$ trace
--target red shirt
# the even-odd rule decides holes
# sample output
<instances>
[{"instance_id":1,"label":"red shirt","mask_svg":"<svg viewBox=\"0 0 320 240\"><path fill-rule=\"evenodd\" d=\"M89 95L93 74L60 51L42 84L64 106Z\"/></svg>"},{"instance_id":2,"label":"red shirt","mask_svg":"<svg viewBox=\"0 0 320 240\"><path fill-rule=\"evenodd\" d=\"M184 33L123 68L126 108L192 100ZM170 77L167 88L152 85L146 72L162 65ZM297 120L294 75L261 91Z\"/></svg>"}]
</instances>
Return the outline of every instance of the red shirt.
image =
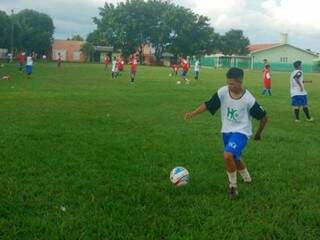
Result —
<instances>
[{"instance_id":1,"label":"red shirt","mask_svg":"<svg viewBox=\"0 0 320 240\"><path fill-rule=\"evenodd\" d=\"M123 70L124 68L124 62L125 61L121 60L119 62L118 68L119 70Z\"/></svg>"},{"instance_id":2,"label":"red shirt","mask_svg":"<svg viewBox=\"0 0 320 240\"><path fill-rule=\"evenodd\" d=\"M263 77L264 85L265 88L271 88L271 75L270 70L266 69L265 69L263 73Z\"/></svg>"},{"instance_id":3,"label":"red shirt","mask_svg":"<svg viewBox=\"0 0 320 240\"><path fill-rule=\"evenodd\" d=\"M24 64L25 62L25 57L21 52L17 57L18 60L20 64Z\"/></svg>"},{"instance_id":4,"label":"red shirt","mask_svg":"<svg viewBox=\"0 0 320 240\"><path fill-rule=\"evenodd\" d=\"M104 62L107 66L109 63L109 58L107 57L104 58Z\"/></svg>"},{"instance_id":5,"label":"red shirt","mask_svg":"<svg viewBox=\"0 0 320 240\"><path fill-rule=\"evenodd\" d=\"M188 71L189 69L189 65L187 61L185 60L184 59L181 63L181 66L184 71Z\"/></svg>"},{"instance_id":6,"label":"red shirt","mask_svg":"<svg viewBox=\"0 0 320 240\"><path fill-rule=\"evenodd\" d=\"M131 71L135 72L137 69L137 61L134 57L133 60L132 58L130 63Z\"/></svg>"}]
</instances>

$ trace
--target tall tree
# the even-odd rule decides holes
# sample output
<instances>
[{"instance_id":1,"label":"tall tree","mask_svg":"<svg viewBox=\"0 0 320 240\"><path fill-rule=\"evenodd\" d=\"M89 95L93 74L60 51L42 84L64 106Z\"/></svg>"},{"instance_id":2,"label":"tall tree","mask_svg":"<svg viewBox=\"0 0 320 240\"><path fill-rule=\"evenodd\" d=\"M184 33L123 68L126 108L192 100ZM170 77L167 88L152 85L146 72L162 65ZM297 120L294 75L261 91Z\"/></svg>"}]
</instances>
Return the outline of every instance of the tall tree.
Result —
<instances>
[{"instance_id":1,"label":"tall tree","mask_svg":"<svg viewBox=\"0 0 320 240\"><path fill-rule=\"evenodd\" d=\"M18 45L23 48L30 52L34 51L40 54L44 54L48 52L51 46L52 41L52 37L54 30L54 26L51 17L46 14L37 12L38 11L30 10L26 9L21 11L14 16L14 21L18 24L20 29L19 34L19 41Z\"/></svg>"},{"instance_id":2,"label":"tall tree","mask_svg":"<svg viewBox=\"0 0 320 240\"><path fill-rule=\"evenodd\" d=\"M0 48L5 48L9 49L10 47L11 26L11 21L9 16L4 11L0 11Z\"/></svg>"},{"instance_id":3,"label":"tall tree","mask_svg":"<svg viewBox=\"0 0 320 240\"><path fill-rule=\"evenodd\" d=\"M73 35L70 39L67 40L78 41L84 41L83 37L78 34L77 35Z\"/></svg>"},{"instance_id":4,"label":"tall tree","mask_svg":"<svg viewBox=\"0 0 320 240\"><path fill-rule=\"evenodd\" d=\"M224 54L229 55L235 54L236 55L245 55L249 53L248 47L250 43L249 39L245 36L244 35L242 30L238 30L232 29L231 30L225 33L222 37L222 43L221 50Z\"/></svg>"}]
</instances>

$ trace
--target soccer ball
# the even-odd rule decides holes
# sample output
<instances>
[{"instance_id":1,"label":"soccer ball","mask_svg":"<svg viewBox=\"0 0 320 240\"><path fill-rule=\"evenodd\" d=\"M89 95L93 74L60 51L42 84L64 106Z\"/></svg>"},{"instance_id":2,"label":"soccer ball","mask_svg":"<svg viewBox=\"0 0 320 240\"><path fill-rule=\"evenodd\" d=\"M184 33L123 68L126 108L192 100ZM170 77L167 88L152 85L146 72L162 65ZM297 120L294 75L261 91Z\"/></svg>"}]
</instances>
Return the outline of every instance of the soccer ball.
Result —
<instances>
[{"instance_id":1,"label":"soccer ball","mask_svg":"<svg viewBox=\"0 0 320 240\"><path fill-rule=\"evenodd\" d=\"M176 167L171 171L170 176L170 181L176 186L181 186L185 185L189 182L190 176L188 170L183 167Z\"/></svg>"},{"instance_id":2,"label":"soccer ball","mask_svg":"<svg viewBox=\"0 0 320 240\"><path fill-rule=\"evenodd\" d=\"M177 84L181 84L181 81L177 81Z\"/></svg>"}]
</instances>

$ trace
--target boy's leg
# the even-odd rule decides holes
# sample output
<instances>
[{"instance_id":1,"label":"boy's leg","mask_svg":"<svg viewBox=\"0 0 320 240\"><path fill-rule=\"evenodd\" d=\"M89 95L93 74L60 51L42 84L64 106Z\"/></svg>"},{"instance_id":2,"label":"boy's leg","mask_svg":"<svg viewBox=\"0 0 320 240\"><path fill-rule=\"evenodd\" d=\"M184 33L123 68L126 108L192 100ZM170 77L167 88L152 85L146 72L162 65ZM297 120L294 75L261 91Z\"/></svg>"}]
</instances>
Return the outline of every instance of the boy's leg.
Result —
<instances>
[{"instance_id":1,"label":"boy's leg","mask_svg":"<svg viewBox=\"0 0 320 240\"><path fill-rule=\"evenodd\" d=\"M295 119L296 122L300 121L299 112L300 112L300 108L298 107L293 107Z\"/></svg>"},{"instance_id":2,"label":"boy's leg","mask_svg":"<svg viewBox=\"0 0 320 240\"><path fill-rule=\"evenodd\" d=\"M268 91L268 95L271 96L272 94L271 93L271 89L269 87Z\"/></svg>"},{"instance_id":3,"label":"boy's leg","mask_svg":"<svg viewBox=\"0 0 320 240\"><path fill-rule=\"evenodd\" d=\"M237 170L241 176L244 182L246 183L250 183L252 180L248 170L246 166L242 160L238 160L240 161L236 161Z\"/></svg>"},{"instance_id":4,"label":"boy's leg","mask_svg":"<svg viewBox=\"0 0 320 240\"><path fill-rule=\"evenodd\" d=\"M310 113L308 107L309 106L305 106L304 105L303 110L308 120L312 119L310 115Z\"/></svg>"},{"instance_id":5,"label":"boy's leg","mask_svg":"<svg viewBox=\"0 0 320 240\"><path fill-rule=\"evenodd\" d=\"M241 172L244 173L246 168L245 168L244 164L239 163L237 167L237 163L241 161L240 160L241 154L247 143L248 139L244 134L238 133L231 133L227 134L224 134L224 142L225 146L224 151L224 156L227 173L229 181L229 194L230 198L234 198L238 196L237 187L237 169L241 170L245 170Z\"/></svg>"},{"instance_id":6,"label":"boy's leg","mask_svg":"<svg viewBox=\"0 0 320 240\"><path fill-rule=\"evenodd\" d=\"M266 91L267 91L265 87L262 92L262 95L265 96L266 95Z\"/></svg>"}]
</instances>

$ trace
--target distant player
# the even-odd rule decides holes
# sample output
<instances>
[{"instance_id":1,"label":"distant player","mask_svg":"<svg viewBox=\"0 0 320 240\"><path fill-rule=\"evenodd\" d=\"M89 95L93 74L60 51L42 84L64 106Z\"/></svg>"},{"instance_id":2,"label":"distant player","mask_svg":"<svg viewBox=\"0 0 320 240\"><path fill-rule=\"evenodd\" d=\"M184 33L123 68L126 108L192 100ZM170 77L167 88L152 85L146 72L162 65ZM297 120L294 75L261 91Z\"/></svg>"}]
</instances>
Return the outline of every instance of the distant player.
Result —
<instances>
[{"instance_id":1,"label":"distant player","mask_svg":"<svg viewBox=\"0 0 320 240\"><path fill-rule=\"evenodd\" d=\"M105 70L109 69L108 68L108 67L110 60L108 56L105 56L104 59Z\"/></svg>"},{"instance_id":2,"label":"distant player","mask_svg":"<svg viewBox=\"0 0 320 240\"><path fill-rule=\"evenodd\" d=\"M196 59L194 66L194 76L195 80L199 80L200 65L200 60L198 59Z\"/></svg>"},{"instance_id":3,"label":"distant player","mask_svg":"<svg viewBox=\"0 0 320 240\"><path fill-rule=\"evenodd\" d=\"M265 67L264 71L263 72L263 84L264 86L262 94L263 96L267 96L267 95L271 96L271 67L268 63Z\"/></svg>"},{"instance_id":4,"label":"distant player","mask_svg":"<svg viewBox=\"0 0 320 240\"><path fill-rule=\"evenodd\" d=\"M117 78L118 74L118 62L116 57L114 55L112 63L112 78Z\"/></svg>"},{"instance_id":5,"label":"distant player","mask_svg":"<svg viewBox=\"0 0 320 240\"><path fill-rule=\"evenodd\" d=\"M307 91L305 90L304 83L308 83L304 79L302 68L302 62L300 61L296 61L293 65L295 70L291 73L290 85L291 91L290 90L291 95L292 105L294 111L295 119L296 122L300 122L299 114L300 110L300 108L302 108L307 118L307 121L312 121L314 120L310 115L308 107Z\"/></svg>"},{"instance_id":6,"label":"distant player","mask_svg":"<svg viewBox=\"0 0 320 240\"><path fill-rule=\"evenodd\" d=\"M119 57L118 61L118 65L119 75L121 75L122 71L123 73L125 63L122 57Z\"/></svg>"},{"instance_id":7,"label":"distant player","mask_svg":"<svg viewBox=\"0 0 320 240\"><path fill-rule=\"evenodd\" d=\"M26 62L26 72L29 80L29 78L30 78L33 71L33 59L31 55L32 54L28 55Z\"/></svg>"},{"instance_id":8,"label":"distant player","mask_svg":"<svg viewBox=\"0 0 320 240\"><path fill-rule=\"evenodd\" d=\"M61 55L60 51L59 53L58 51L58 54L57 65L59 69L62 65L62 60L63 62Z\"/></svg>"},{"instance_id":9,"label":"distant player","mask_svg":"<svg viewBox=\"0 0 320 240\"><path fill-rule=\"evenodd\" d=\"M20 51L17 57L17 59L19 63L19 70L22 71L24 67L26 59L25 58L25 53L22 51Z\"/></svg>"},{"instance_id":10,"label":"distant player","mask_svg":"<svg viewBox=\"0 0 320 240\"><path fill-rule=\"evenodd\" d=\"M190 82L187 78L187 76L189 69L189 65L187 60L183 58L181 58L180 62L180 66L182 70L181 71L181 80L187 84L191 83Z\"/></svg>"},{"instance_id":11,"label":"distant player","mask_svg":"<svg viewBox=\"0 0 320 240\"><path fill-rule=\"evenodd\" d=\"M170 65L171 72L169 76L177 76L178 72L178 65L175 63L174 63Z\"/></svg>"},{"instance_id":12,"label":"distant player","mask_svg":"<svg viewBox=\"0 0 320 240\"><path fill-rule=\"evenodd\" d=\"M130 71L131 83L134 83L137 69L137 64L138 64L136 56L133 54L131 58L129 63L130 65Z\"/></svg>"},{"instance_id":13,"label":"distant player","mask_svg":"<svg viewBox=\"0 0 320 240\"><path fill-rule=\"evenodd\" d=\"M221 87L213 96L210 100L202 104L195 110L185 114L185 120L189 120L197 115L202 113L208 110L213 116L219 108L221 112L222 130L221 129L224 145L224 158L227 174L229 181L229 197L232 199L236 198L238 194L237 187L237 171L246 183L250 183L252 180L250 175L241 157L242 152L247 144L249 138L252 134L252 117L260 121L260 124L255 135L254 140L261 140L261 134L267 122L267 118L265 110L259 105L252 94L242 86L244 75L243 70L238 68L230 68L226 74L227 80L227 86Z\"/></svg>"}]
</instances>

